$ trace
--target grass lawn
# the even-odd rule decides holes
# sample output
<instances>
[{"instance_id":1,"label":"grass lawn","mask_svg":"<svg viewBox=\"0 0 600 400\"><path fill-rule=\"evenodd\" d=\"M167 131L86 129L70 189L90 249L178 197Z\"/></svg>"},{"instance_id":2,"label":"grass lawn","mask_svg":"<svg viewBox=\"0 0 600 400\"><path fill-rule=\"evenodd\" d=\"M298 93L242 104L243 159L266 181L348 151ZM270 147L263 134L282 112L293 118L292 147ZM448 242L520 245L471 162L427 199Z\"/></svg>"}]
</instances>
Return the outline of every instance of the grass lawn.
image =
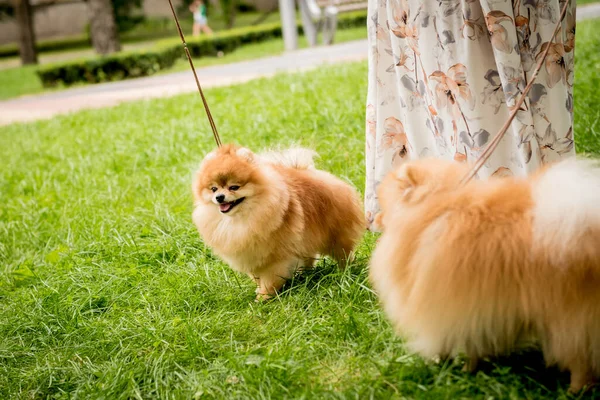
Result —
<instances>
[{"instance_id":1,"label":"grass lawn","mask_svg":"<svg viewBox=\"0 0 600 400\"><path fill-rule=\"evenodd\" d=\"M60 90L65 88L63 87L48 89L43 88L42 84L37 75L35 66L20 67L4 69L0 69L0 100L3 100L24 95L38 93L51 90ZM222 57L206 57L194 59L194 63L197 68L205 66L221 64L252 59L280 54L284 51L283 39L279 38L259 43L242 46L230 53L226 54ZM336 34L336 41L341 42L366 38L367 33L366 28L355 28L339 30ZM185 70L189 69L189 64L186 59L182 58L172 68L160 72L161 74ZM302 35L299 39L299 46L303 48L308 46L305 39Z\"/></svg>"},{"instance_id":2,"label":"grass lawn","mask_svg":"<svg viewBox=\"0 0 600 400\"><path fill-rule=\"evenodd\" d=\"M291 282L280 298L265 304L255 304L253 284L216 259L202 244L191 221L190 176L203 154L214 147L197 93L166 99L131 103L110 109L87 111L46 121L0 127L0 261L0 398L99 399L159 398L163 399L236 398L325 398L518 399L567 398L568 376L542 368L538 354L522 355L488 364L474 376L462 374L460 365L432 365L406 353L383 316L367 281L367 263L375 238L367 234L354 264L343 273L327 262ZM312 146L321 154L319 166L363 188L364 114L367 69L366 62L322 68L314 72L253 81L243 85L206 91L223 141L236 141L257 149L271 145L297 143ZM576 88L576 138L579 149L599 156L598 125L600 43L598 22L585 22L578 29Z\"/></svg>"}]
</instances>

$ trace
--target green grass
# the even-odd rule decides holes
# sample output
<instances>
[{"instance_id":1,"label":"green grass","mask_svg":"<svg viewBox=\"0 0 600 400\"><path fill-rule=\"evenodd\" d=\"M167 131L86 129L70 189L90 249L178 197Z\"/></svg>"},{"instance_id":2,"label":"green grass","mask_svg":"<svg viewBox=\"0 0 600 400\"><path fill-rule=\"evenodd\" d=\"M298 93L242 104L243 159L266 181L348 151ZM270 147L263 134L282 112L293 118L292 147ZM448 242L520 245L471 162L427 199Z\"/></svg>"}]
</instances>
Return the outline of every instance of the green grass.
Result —
<instances>
[{"instance_id":1,"label":"green grass","mask_svg":"<svg viewBox=\"0 0 600 400\"><path fill-rule=\"evenodd\" d=\"M374 398L464 399L519 399L566 398L567 376L543 368L537 355L522 355L488 364L474 377L462 373L459 365L432 365L406 353L383 316L367 280L366 263L375 242L369 234L360 246L358 259L343 273L326 261L288 284L280 298L266 304L254 304L254 285L215 258L201 242L191 221L190 176L203 154L214 147L198 96L193 94L173 98L131 103L110 109L87 111L30 124L18 124L0 128L0 279L0 398L88 399L299 398L311 399ZM319 166L364 188L363 140L367 66L363 63L329 67L301 75L284 75L206 92L223 139L256 148L297 143L314 147L320 154ZM591 66L599 64L597 23L585 23L579 31L578 66L576 80L576 140L586 151L600 156L600 145L596 136L600 97Z\"/></svg>"},{"instance_id":2,"label":"green grass","mask_svg":"<svg viewBox=\"0 0 600 400\"><path fill-rule=\"evenodd\" d=\"M0 100L31 94L64 89L64 87L60 87L51 89L45 89L37 75L35 66L27 66L7 69L0 69ZM274 39L260 43L246 45L241 47L230 53L226 54L222 57L206 57L194 59L195 66L199 67L222 64L253 59L280 54L284 51L283 39ZM340 30L336 34L336 41L341 42L366 38L366 28L353 28ZM189 63L183 57L173 68L159 72L162 74L189 69ZM302 48L307 47L307 41L302 35L299 39L299 46Z\"/></svg>"},{"instance_id":3,"label":"green grass","mask_svg":"<svg viewBox=\"0 0 600 400\"><path fill-rule=\"evenodd\" d=\"M36 94L47 91L64 89L60 87L52 89L45 89L36 73L37 67L35 66L23 66L19 67L6 69L0 69L0 100L4 100L25 95Z\"/></svg>"},{"instance_id":4,"label":"green grass","mask_svg":"<svg viewBox=\"0 0 600 400\"><path fill-rule=\"evenodd\" d=\"M36 73L37 67L29 65L21 67L8 69L4 70L0 70L0 100L1 100L26 94L31 94L38 93L44 90L41 82Z\"/></svg>"},{"instance_id":5,"label":"green grass","mask_svg":"<svg viewBox=\"0 0 600 400\"><path fill-rule=\"evenodd\" d=\"M600 20L578 22L577 27L577 33L575 49L576 66L575 71L575 89L574 93L575 103L574 111L575 115L574 124L576 147L579 152L586 152L597 154L600 150L600 37L597 32L600 27Z\"/></svg>"}]
</instances>

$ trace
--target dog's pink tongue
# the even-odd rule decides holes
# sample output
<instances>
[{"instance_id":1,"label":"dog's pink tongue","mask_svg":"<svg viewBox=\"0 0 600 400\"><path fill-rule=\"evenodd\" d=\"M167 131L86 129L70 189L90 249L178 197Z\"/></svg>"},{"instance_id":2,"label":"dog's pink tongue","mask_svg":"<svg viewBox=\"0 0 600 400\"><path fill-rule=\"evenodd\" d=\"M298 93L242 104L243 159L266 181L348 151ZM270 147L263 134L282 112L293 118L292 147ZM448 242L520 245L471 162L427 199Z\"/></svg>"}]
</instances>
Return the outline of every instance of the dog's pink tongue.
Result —
<instances>
[{"instance_id":1,"label":"dog's pink tongue","mask_svg":"<svg viewBox=\"0 0 600 400\"><path fill-rule=\"evenodd\" d=\"M231 207L231 203L221 203L223 204L219 204L220 211L224 212L228 211Z\"/></svg>"}]
</instances>

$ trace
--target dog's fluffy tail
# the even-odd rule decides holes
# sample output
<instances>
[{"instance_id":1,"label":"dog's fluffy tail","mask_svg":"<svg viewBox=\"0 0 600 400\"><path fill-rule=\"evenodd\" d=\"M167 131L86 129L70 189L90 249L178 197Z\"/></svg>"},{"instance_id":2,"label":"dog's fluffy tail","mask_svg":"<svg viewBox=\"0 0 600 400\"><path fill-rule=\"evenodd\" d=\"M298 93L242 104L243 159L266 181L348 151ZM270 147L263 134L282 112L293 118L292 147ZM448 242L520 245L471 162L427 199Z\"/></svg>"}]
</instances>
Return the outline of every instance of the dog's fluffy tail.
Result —
<instances>
[{"instance_id":1,"label":"dog's fluffy tail","mask_svg":"<svg viewBox=\"0 0 600 400\"><path fill-rule=\"evenodd\" d=\"M597 161L572 159L560 162L550 167L534 182L532 190L534 204L533 215L533 222L534 244L541 246L551 259L558 264L562 264L561 260L565 257L575 256L574 251L584 251L588 250L600 254L600 249L594 251L593 247L600 247L600 240L598 236L600 232L600 165ZM582 257L586 258L584 254L579 254L577 258Z\"/></svg>"},{"instance_id":2,"label":"dog's fluffy tail","mask_svg":"<svg viewBox=\"0 0 600 400\"><path fill-rule=\"evenodd\" d=\"M269 151L262 154L260 156L262 160L269 163L281 165L292 168L299 169L315 169L314 159L318 154L314 151L309 149L298 147L294 147L280 151Z\"/></svg>"}]
</instances>

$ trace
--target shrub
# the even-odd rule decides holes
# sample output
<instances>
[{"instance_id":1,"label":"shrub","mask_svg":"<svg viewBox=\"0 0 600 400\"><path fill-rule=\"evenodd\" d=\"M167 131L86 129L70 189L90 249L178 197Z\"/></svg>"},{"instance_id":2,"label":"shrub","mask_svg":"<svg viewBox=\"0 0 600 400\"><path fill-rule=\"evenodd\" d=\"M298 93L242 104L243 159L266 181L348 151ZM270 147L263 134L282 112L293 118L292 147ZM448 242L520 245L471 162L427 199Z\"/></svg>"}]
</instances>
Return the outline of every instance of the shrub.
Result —
<instances>
[{"instance_id":1,"label":"shrub","mask_svg":"<svg viewBox=\"0 0 600 400\"><path fill-rule=\"evenodd\" d=\"M153 51L137 52L127 52L86 60L75 61L66 63L49 65L40 67L37 72L44 86L49 87L62 83L68 85L80 82L95 83L119 80L150 75L167 68L171 67L180 56L178 49L172 48L166 48Z\"/></svg>"},{"instance_id":2,"label":"shrub","mask_svg":"<svg viewBox=\"0 0 600 400\"><path fill-rule=\"evenodd\" d=\"M179 58L184 56L179 38L159 41L150 51L123 52L112 55L85 60L73 61L47 65L40 67L37 72L44 86L49 87L54 86L60 83L69 85L80 82L95 83L118 80L150 75L164 69L170 68ZM193 57L213 56L220 52L230 52L242 45L250 43L256 43L282 36L281 24L275 23L250 27L234 29L208 37L193 38L187 41L188 49ZM345 28L366 25L366 12L354 12L340 15L338 27ZM302 31L300 23L297 28Z\"/></svg>"},{"instance_id":3,"label":"shrub","mask_svg":"<svg viewBox=\"0 0 600 400\"><path fill-rule=\"evenodd\" d=\"M45 52L78 49L90 47L91 43L87 35L78 35L70 38L46 40L35 43L39 52ZM0 46L0 58L19 56L19 48L17 44L8 44Z\"/></svg>"}]
</instances>

